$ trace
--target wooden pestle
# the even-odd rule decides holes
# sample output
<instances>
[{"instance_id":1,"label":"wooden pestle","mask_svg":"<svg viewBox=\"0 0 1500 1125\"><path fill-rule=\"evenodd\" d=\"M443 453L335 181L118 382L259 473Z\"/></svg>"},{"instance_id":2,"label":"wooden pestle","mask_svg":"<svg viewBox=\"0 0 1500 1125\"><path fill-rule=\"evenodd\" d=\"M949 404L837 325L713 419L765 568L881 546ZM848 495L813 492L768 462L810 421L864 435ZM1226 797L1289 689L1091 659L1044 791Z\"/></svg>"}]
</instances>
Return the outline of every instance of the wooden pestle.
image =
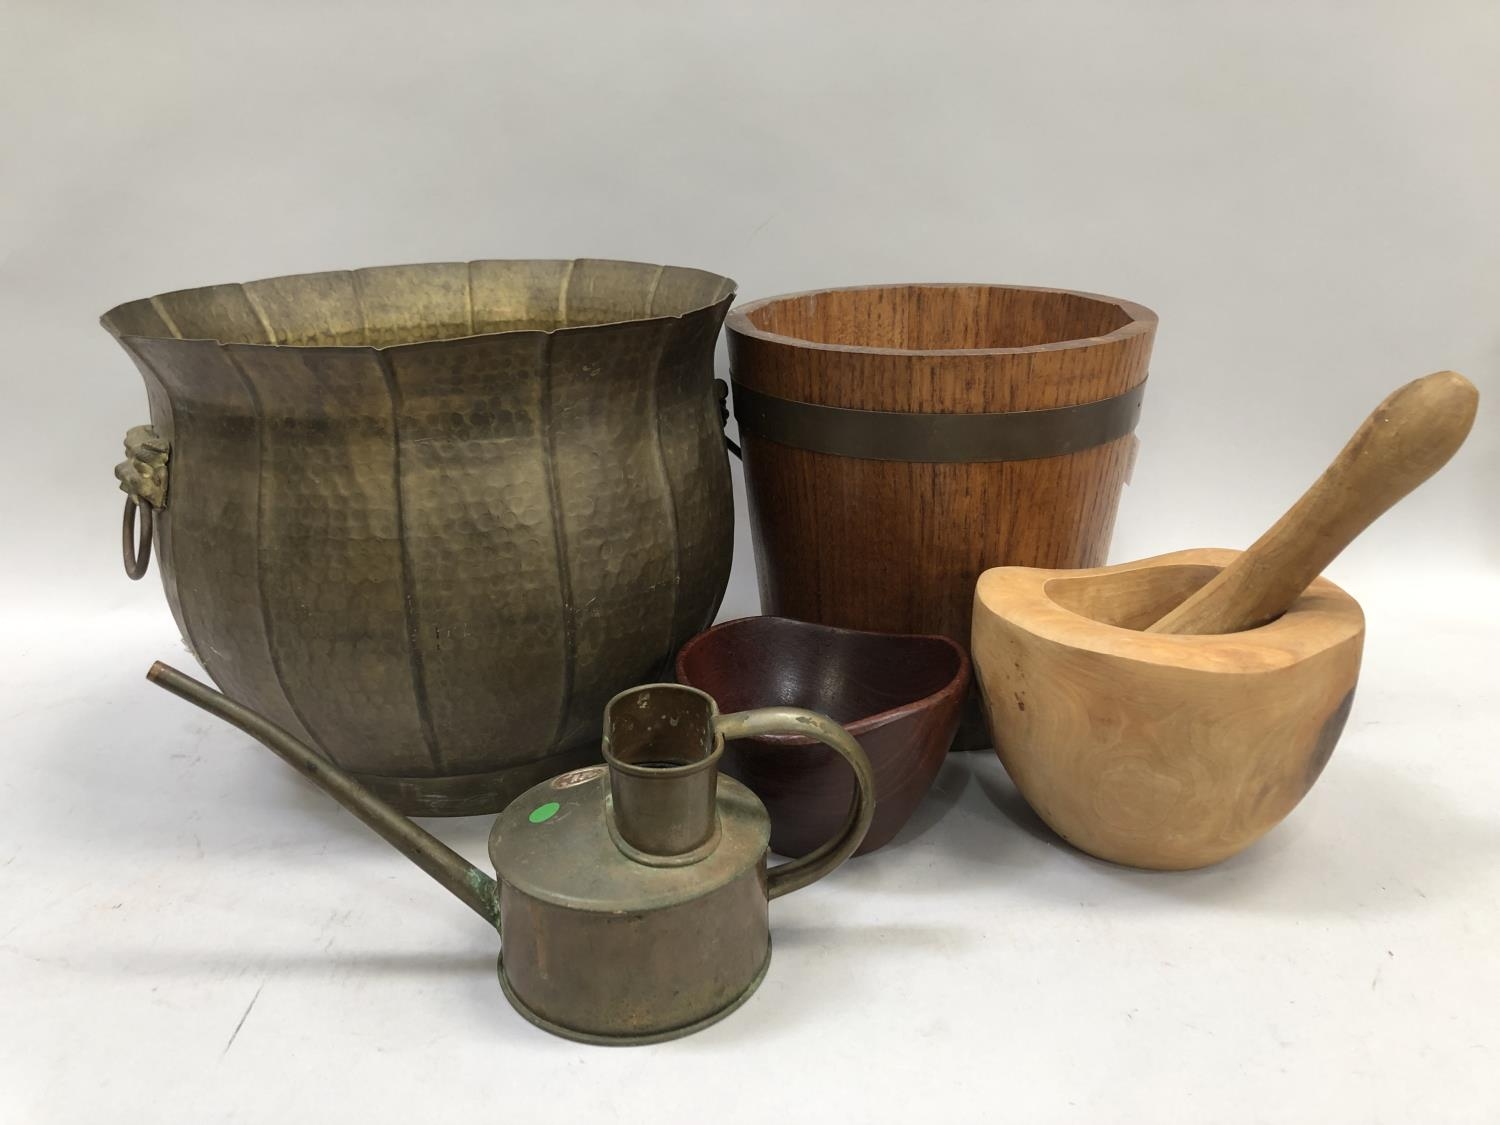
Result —
<instances>
[{"instance_id":1,"label":"wooden pestle","mask_svg":"<svg viewBox=\"0 0 1500 1125\"><path fill-rule=\"evenodd\" d=\"M1223 634L1262 626L1285 612L1327 565L1373 521L1442 467L1462 444L1471 429L1477 409L1478 390L1457 372L1440 371L1410 382L1390 394L1366 420L1324 473L1267 532L1205 585L1150 626L1146 632L1178 634Z\"/></svg>"}]
</instances>

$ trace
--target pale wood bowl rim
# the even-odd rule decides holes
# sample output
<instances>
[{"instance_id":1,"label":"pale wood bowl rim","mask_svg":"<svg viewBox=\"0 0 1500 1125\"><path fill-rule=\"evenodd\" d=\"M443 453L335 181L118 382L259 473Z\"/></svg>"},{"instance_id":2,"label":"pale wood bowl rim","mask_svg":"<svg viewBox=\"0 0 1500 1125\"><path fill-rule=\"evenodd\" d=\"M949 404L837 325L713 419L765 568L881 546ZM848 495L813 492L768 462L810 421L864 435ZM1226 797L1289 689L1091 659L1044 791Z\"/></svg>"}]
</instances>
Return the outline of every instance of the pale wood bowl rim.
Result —
<instances>
[{"instance_id":1,"label":"pale wood bowl rim","mask_svg":"<svg viewBox=\"0 0 1500 1125\"><path fill-rule=\"evenodd\" d=\"M1085 616L1057 602L1046 588L1054 580L1086 578L1127 569L1173 566L1224 566L1241 552L1222 548L1196 548L1083 571L1000 566L982 573L976 585L975 606L1015 627L1065 648L1123 660L1214 675L1253 675L1292 666L1362 634L1365 620L1359 602L1327 578L1318 577L1284 615L1256 629L1227 634L1157 634L1110 624ZM1003 598L1003 610L995 604Z\"/></svg>"}]
</instances>

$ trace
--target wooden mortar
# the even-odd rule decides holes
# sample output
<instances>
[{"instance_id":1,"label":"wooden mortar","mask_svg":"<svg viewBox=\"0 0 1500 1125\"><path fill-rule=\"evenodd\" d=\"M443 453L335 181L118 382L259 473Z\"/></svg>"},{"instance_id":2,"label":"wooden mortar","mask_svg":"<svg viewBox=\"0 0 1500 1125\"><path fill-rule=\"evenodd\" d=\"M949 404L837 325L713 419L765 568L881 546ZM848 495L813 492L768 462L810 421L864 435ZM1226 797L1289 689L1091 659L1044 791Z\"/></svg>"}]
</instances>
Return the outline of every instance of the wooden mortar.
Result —
<instances>
[{"instance_id":1,"label":"wooden mortar","mask_svg":"<svg viewBox=\"0 0 1500 1125\"><path fill-rule=\"evenodd\" d=\"M991 569L979 577L974 604L972 657L994 745L1021 794L1056 832L1083 850L1106 860L1145 868L1184 869L1215 863L1245 848L1286 816L1319 777L1349 714L1360 663L1365 623L1356 601L1317 573L1368 524L1447 461L1467 436L1477 405L1477 392L1462 376L1442 371L1399 389L1378 407L1323 475L1278 523L1245 552L1201 548L1093 570Z\"/></svg>"},{"instance_id":2,"label":"wooden mortar","mask_svg":"<svg viewBox=\"0 0 1500 1125\"><path fill-rule=\"evenodd\" d=\"M1141 630L1219 573L1239 552L1199 548L1111 567L1080 571L996 568L980 577L976 597L973 655L996 748L1014 782L1039 816L1068 841L1095 856L1134 866L1175 870L1210 864L1242 850L1287 815L1317 779L1345 724L1358 675L1364 631L1363 613L1353 597L1320 578L1277 621L1254 631L1216 635L1160 635Z\"/></svg>"}]
</instances>

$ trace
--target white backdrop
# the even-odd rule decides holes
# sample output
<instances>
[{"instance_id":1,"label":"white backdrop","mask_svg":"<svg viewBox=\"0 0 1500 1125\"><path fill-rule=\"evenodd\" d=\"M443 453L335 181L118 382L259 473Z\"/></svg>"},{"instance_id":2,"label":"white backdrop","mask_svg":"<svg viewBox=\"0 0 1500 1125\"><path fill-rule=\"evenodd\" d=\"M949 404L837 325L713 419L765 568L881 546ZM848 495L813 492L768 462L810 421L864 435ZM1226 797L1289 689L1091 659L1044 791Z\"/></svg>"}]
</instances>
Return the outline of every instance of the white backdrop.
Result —
<instances>
[{"instance_id":1,"label":"white backdrop","mask_svg":"<svg viewBox=\"0 0 1500 1125\"><path fill-rule=\"evenodd\" d=\"M124 429L147 418L135 368L94 322L113 303L169 289L309 270L491 256L599 256L695 265L736 277L743 297L876 280L1004 281L1088 289L1144 302L1162 316L1135 478L1120 513L1116 559L1186 546L1247 544L1322 467L1365 413L1399 382L1447 366L1492 387L1500 360L1500 65L1500 9L1489 3L755 3L96 3L9 0L3 49L3 317L14 480L5 577L47 581L115 604L160 602L157 590L118 582L112 467ZM1464 457L1334 570L1492 566L1500 559L1500 521L1485 488L1500 468L1500 402L1488 402Z\"/></svg>"},{"instance_id":2,"label":"white backdrop","mask_svg":"<svg viewBox=\"0 0 1500 1125\"><path fill-rule=\"evenodd\" d=\"M115 1083L144 1120L147 1090L164 1117L282 1112L307 1096L317 1044L332 1042L331 1067L372 1049L473 1091L481 1071L440 1070L454 1031L425 1041L340 1039L322 1022L358 1019L326 996L284 1012L285 1039L309 1073L299 1087L284 1054L214 1056L255 983L290 991L318 965L316 942L289 931L285 963L213 998L255 958L232 951L273 909L278 925L336 892L308 877L214 865L271 841L315 841L377 871L385 857L248 748L135 687L146 662L176 652L158 580L129 584L120 573L114 466L125 429L148 418L137 372L95 320L114 303L168 289L328 268L482 257L620 257L698 266L737 278L742 299L827 285L920 280L1013 282L1088 289L1146 303L1161 316L1134 480L1123 501L1112 558L1251 541L1316 474L1375 403L1402 381L1447 366L1468 374L1487 395L1471 442L1447 470L1368 533L1331 571L1370 611L1372 649L1351 734L1416 784L1445 784L1425 767L1399 767L1408 742L1482 770L1497 718L1492 667L1500 533L1494 497L1500 460L1500 6L1475 2L823 2L203 2L0 0L0 334L9 423L1 569L10 636L5 705L15 766L0 788L0 875L19 914L0 923L11 1004L0 1046L0 1102L26 1121L104 1113L84 1092ZM1001 1103L983 1014L921 1009L934 959L982 979L986 964L924 946L877 986L919 1006L906 1022L855 987L832 989L843 1018L820 1023L794 1006L814 974L838 971L851 944L835 930L785 954L783 985L692 1046L612 1057L528 1037L487 992L461 1013L496 1114L513 1118L540 1074L575 1084L554 1103L639 1118L645 1102L620 1101L632 1065L657 1083L687 1064L725 1082L700 1109L775 1064L775 1098L851 1121L939 1103L960 1119ZM1418 993L1478 979L1473 1004L1495 1008L1495 838L1465 778L1452 774L1448 821L1468 823L1474 898L1435 908L1417 943L1449 950L1451 977L1411 985L1414 1008L1367 1014L1333 1000L1297 1034L1322 1045L1294 1069L1287 1098L1333 1083L1320 1112L1368 1120L1443 1074L1438 1117L1495 1119L1495 1091L1466 1078L1500 1047L1495 1016L1422 1006ZM1347 805L1300 811L1305 853L1272 880L1265 855L1230 884L1123 880L1024 832L1008 865L1054 864L1090 910L1134 911L1185 887L1159 933L1134 934L1143 958L1232 905L1248 910L1248 950L1288 939L1289 904L1275 933L1254 929L1284 892L1364 904L1346 881L1382 877L1353 858L1323 869L1318 857L1357 832L1387 837L1369 860L1448 854L1437 833L1377 781L1378 800L1352 784ZM1086 1077L1087 1059L1024 1055L1029 1119L1185 1112L1249 1120L1298 1103L1264 1100L1275 1065L1241 1040L1195 1054L1175 1022L1126 1047L1136 1076ZM127 882L149 868L162 897L130 932L149 945L175 924L225 952L212 988L180 971L156 1041L144 989L111 994L118 977L47 965L47 949L111 947L98 851ZM393 927L387 902L360 915L367 955L327 962L393 1013L452 1002L382 978L382 940L445 941L453 915ZM989 1000L994 1020L1042 1019L1073 966L1024 972ZM1006 785L993 762L953 765L947 831L989 832L974 784ZM844 882L830 902L945 860L913 845ZM174 738L219 747L192 790L164 764ZM726 615L757 610L744 520ZM836 1083L815 1084L815 1053L834 1036L850 1037ZM104 994L125 1013L92 1038L78 1030ZM206 1058L173 1069L140 1043L188 1053L202 1029ZM235 871L242 899L223 889L223 915L193 901ZM1339 977L1349 950L1334 942L1306 970ZM488 988L478 952L444 986ZM1333 1043L1364 1043L1374 1020L1390 1053L1344 1054ZM84 832L122 789L140 808ZM389 1111L422 1092L416 1077L385 1092ZM663 1120L696 1107L685 1094L661 1097ZM1445 1055L1397 1081L1425 1043ZM1248 983L1219 1010L1226 1018L1262 990ZM523 1041L529 1070L507 1066L508 1037ZM1008 916L1026 904L984 901L978 917ZM68 839L48 861L28 832ZM813 901L787 920L828 927ZM1174 1076L1158 1051L1205 1068ZM440 910L416 882L411 911ZM1055 941L1070 941L1078 920L1062 912ZM610 1067L597 1088L573 1065ZM768 1112L746 1093L729 1114ZM352 1088L324 1116L354 1113ZM1241 958L1226 973L1270 972ZM1455 639L1433 642L1429 614Z\"/></svg>"}]
</instances>

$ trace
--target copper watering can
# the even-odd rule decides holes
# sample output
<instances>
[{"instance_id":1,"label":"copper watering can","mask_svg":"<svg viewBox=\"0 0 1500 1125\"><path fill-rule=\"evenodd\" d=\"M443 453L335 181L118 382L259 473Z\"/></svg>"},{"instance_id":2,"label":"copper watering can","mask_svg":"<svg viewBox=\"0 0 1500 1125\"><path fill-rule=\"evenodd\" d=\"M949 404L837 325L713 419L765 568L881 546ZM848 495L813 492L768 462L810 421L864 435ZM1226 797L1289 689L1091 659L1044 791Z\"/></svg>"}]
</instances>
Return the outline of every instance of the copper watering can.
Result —
<instances>
[{"instance_id":1,"label":"copper watering can","mask_svg":"<svg viewBox=\"0 0 1500 1125\"><path fill-rule=\"evenodd\" d=\"M827 876L857 849L871 825L875 782L865 753L845 730L820 713L774 706L721 716L712 697L691 687L655 683L620 692L604 707L603 764L572 770L528 789L498 816L488 840L496 877L491 878L282 728L174 668L157 662L147 675L151 681L252 735L292 765L501 932L505 946L498 966L501 985L512 1005L531 1023L565 1038L604 1045L654 1042L679 1037L717 1022L749 998L764 975L770 959L768 901ZM725 741L775 733L807 736L831 748L850 765L857 783L847 818L830 841L801 858L766 870L771 821L752 791L717 772Z\"/></svg>"}]
</instances>

